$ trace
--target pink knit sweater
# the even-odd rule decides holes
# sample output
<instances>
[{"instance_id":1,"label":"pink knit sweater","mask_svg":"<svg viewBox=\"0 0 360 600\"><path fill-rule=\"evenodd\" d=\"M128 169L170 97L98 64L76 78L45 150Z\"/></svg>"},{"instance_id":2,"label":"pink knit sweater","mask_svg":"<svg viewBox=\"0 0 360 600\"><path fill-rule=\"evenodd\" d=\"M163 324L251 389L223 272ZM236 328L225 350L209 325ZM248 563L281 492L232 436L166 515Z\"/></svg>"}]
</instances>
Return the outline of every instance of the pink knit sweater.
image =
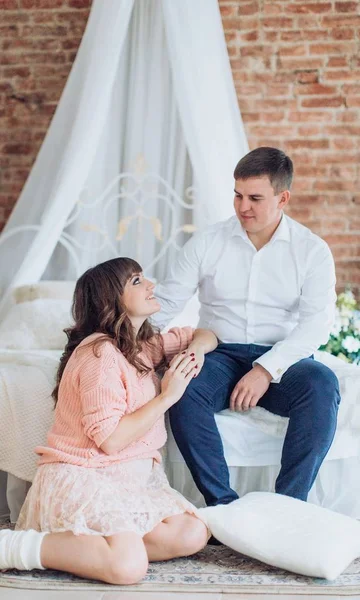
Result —
<instances>
[{"instance_id":1,"label":"pink knit sweater","mask_svg":"<svg viewBox=\"0 0 360 600\"><path fill-rule=\"evenodd\" d=\"M140 378L136 370L114 346L110 341L103 342L99 348L99 357L95 356L92 348L85 344L102 334L92 334L83 341L73 353L65 368L60 385L54 423L48 434L46 446L37 447L34 451L40 455L39 464L58 462L63 462L85 467L101 467L113 463L144 458L153 458L160 462L162 458L158 450L166 443L166 431L163 416L150 428L146 434L114 455L107 455L99 447L114 431L123 415L132 413L160 393L160 382L154 370L161 360L162 356L160 347L142 353L141 357L152 369L150 373ZM188 347L193 337L193 330L189 327L173 329L163 335L165 355L168 361L179 352Z\"/></svg>"}]
</instances>

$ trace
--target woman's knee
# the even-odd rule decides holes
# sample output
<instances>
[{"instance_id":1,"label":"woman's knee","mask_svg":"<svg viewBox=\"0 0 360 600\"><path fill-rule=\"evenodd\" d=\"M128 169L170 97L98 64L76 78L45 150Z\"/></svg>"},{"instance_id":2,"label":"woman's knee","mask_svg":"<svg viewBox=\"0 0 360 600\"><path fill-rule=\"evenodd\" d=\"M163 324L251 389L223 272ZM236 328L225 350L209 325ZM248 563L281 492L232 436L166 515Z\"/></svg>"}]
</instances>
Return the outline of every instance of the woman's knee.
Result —
<instances>
[{"instance_id":1,"label":"woman's knee","mask_svg":"<svg viewBox=\"0 0 360 600\"><path fill-rule=\"evenodd\" d=\"M105 575L104 579L109 583L121 585L130 585L139 582L146 574L148 567L148 559L146 550L144 544L139 536L130 535L121 540L121 542L110 543L106 557L103 557Z\"/></svg>"},{"instance_id":2,"label":"woman's knee","mask_svg":"<svg viewBox=\"0 0 360 600\"><path fill-rule=\"evenodd\" d=\"M106 580L108 583L120 585L129 585L137 583L145 577L148 567L148 562L145 550L143 555L131 552L127 555L119 556L114 553L109 562L106 569Z\"/></svg>"},{"instance_id":3,"label":"woman's knee","mask_svg":"<svg viewBox=\"0 0 360 600\"><path fill-rule=\"evenodd\" d=\"M207 528L203 522L193 515L185 513L184 517L184 521L179 529L176 541L176 549L175 549L177 556L188 556L196 553L203 549L206 545L209 537Z\"/></svg>"}]
</instances>

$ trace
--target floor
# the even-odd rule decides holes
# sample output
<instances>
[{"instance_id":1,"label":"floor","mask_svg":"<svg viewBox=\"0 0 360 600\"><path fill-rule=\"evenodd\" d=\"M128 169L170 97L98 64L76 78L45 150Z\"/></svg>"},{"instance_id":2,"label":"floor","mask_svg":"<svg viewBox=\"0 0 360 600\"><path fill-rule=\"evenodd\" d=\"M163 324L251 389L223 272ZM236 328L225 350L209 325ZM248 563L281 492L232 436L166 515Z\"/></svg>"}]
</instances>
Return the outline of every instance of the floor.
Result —
<instances>
[{"instance_id":1,"label":"floor","mask_svg":"<svg viewBox=\"0 0 360 600\"><path fill-rule=\"evenodd\" d=\"M237 594L215 593L175 593L163 592L165 593L127 591L123 592L99 592L77 591L72 592L50 591L18 590L0 587L0 599L3 600L309 600L311 597L314 600L338 600L346 598L354 600L360 600L360 595L352 596L338 596L318 595L314 596L304 595L287 595L283 594L279 595L265 594Z\"/></svg>"}]
</instances>

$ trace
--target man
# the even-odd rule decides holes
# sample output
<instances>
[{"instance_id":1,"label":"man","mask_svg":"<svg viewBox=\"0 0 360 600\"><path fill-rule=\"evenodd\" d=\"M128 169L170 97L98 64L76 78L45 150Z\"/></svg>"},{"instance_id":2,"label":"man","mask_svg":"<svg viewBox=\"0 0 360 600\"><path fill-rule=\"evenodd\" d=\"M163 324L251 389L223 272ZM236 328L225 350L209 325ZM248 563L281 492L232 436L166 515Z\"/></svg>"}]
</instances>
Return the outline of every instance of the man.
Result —
<instances>
[{"instance_id":1,"label":"man","mask_svg":"<svg viewBox=\"0 0 360 600\"><path fill-rule=\"evenodd\" d=\"M228 407L236 411L247 410L257 405L275 414L290 418L283 446L281 466L275 487L276 492L305 500L333 440L340 398L337 378L331 370L313 359L313 352L328 339L333 319L336 296L334 263L328 245L308 229L285 215L283 210L289 201L293 170L292 160L276 148L259 147L241 159L234 171L235 187L234 207L236 215L197 234L184 246L171 270L169 278L156 288L156 295L163 307L155 322L162 327L181 310L188 299L198 290L201 306L199 327L213 329L220 342L218 348L207 356L198 376L192 381L183 397L170 411L170 422L175 439L199 489L208 505L228 503L239 497L229 485L229 475L214 414ZM200 352L196 357L200 367L204 359Z\"/></svg>"}]
</instances>

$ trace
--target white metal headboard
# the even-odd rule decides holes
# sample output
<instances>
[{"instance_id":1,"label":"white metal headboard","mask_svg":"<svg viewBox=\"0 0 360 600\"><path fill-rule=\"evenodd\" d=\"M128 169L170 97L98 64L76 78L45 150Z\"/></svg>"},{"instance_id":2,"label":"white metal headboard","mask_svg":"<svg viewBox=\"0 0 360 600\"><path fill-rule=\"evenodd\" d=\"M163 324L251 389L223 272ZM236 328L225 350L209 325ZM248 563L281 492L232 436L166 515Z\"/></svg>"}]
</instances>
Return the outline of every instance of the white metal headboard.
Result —
<instances>
[{"instance_id":1,"label":"white metal headboard","mask_svg":"<svg viewBox=\"0 0 360 600\"><path fill-rule=\"evenodd\" d=\"M97 197L92 198L89 190L85 187L75 205L57 242L68 251L74 265L78 277L82 272L80 256L86 249L86 244L67 231L76 223L77 227L90 236L93 250L97 251L108 250L111 256L119 256L120 252L119 243L126 238L130 224L136 225L136 249L133 258L142 264L146 272L157 264L171 247L179 251L178 237L180 233L191 234L196 230L193 220L194 211L197 207L194 186L188 187L185 191L185 198L181 197L167 181L159 175L147 171L143 156L139 155L134 165L134 170L118 174ZM143 261L145 246L143 231L145 222L150 223L154 239L159 243L160 248L154 256ZM167 235L164 237L164 229L162 221L157 215L149 214L147 206L152 199L163 203L167 207L170 218ZM133 209L125 213L110 229L107 220L108 213L115 203L125 203ZM0 245L11 237L27 231L40 231L41 224L28 224L11 229L0 237ZM86 210L101 208L99 222L93 222L86 219ZM189 222L185 223L179 222L179 207L189 212ZM86 234L86 243L90 242Z\"/></svg>"}]
</instances>

